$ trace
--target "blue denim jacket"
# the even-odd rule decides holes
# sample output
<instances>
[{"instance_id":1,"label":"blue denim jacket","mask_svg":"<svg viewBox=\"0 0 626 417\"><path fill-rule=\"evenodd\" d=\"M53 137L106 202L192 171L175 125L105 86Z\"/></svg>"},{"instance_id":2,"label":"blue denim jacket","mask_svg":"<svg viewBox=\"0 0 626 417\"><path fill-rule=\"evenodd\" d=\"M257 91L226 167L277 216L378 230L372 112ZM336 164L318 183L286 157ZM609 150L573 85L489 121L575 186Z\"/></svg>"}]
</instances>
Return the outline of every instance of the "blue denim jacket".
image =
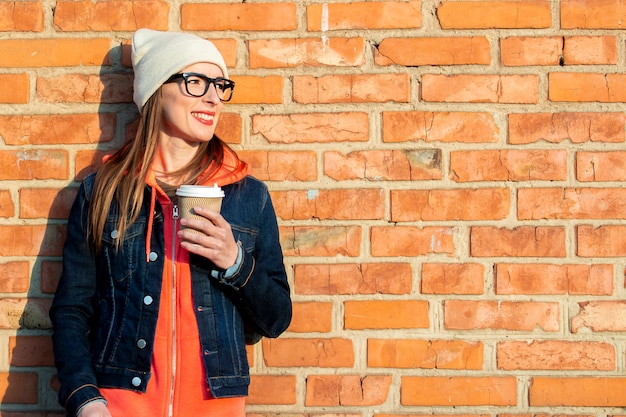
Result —
<instances>
[{"instance_id":1,"label":"blue denim jacket","mask_svg":"<svg viewBox=\"0 0 626 417\"><path fill-rule=\"evenodd\" d=\"M58 399L72 417L85 403L101 397L98 387L113 387L145 392L150 377L152 350L160 302L164 253L163 221L165 214L158 203L154 212L149 261L146 261L146 238L151 188L147 186L140 216L129 228L119 251L115 251L116 228L118 213L112 207L105 226L102 251L96 255L86 240L86 221L94 180L92 174L83 181L69 216L67 236L63 252L63 272L50 312L54 330L53 339L55 361L61 385ZM221 213L231 226L235 239L243 249L240 268L228 278L207 259L191 254L190 263L193 295L202 352L210 389L215 397L246 396L249 382L249 370L245 346L248 336L278 337L288 326L291 319L291 302L274 209L266 185L252 177L247 177L240 182L223 187L225 193Z\"/></svg>"}]
</instances>

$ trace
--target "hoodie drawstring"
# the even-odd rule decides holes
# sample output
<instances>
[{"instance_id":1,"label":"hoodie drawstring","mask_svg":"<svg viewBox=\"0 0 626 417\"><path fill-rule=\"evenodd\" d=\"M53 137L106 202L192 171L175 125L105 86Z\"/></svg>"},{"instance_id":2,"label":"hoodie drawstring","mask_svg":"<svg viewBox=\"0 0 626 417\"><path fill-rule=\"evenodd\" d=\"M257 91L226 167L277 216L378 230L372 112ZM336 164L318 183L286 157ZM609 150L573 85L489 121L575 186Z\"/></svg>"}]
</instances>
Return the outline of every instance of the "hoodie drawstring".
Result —
<instances>
[{"instance_id":1,"label":"hoodie drawstring","mask_svg":"<svg viewBox=\"0 0 626 417\"><path fill-rule=\"evenodd\" d=\"M156 203L156 191L154 186L151 186L151 198L148 221L145 247L146 245L146 262L150 262L151 242L151 238L153 225L154 215Z\"/></svg>"}]
</instances>

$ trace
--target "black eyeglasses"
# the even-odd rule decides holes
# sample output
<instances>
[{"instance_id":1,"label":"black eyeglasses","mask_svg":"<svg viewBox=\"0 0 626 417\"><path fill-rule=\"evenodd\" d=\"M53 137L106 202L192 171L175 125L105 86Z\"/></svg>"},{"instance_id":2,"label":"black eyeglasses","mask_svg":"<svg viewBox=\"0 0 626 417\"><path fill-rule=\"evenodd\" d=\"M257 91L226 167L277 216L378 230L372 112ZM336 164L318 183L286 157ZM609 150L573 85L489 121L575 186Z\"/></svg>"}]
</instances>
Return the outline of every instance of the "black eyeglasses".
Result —
<instances>
[{"instance_id":1,"label":"black eyeglasses","mask_svg":"<svg viewBox=\"0 0 626 417\"><path fill-rule=\"evenodd\" d=\"M205 95L212 84L214 85L219 99L223 102L229 101L232 97L235 84L234 81L222 77L214 78L210 78L202 74L189 72L173 74L165 83L169 83L174 82L179 79L183 79L184 81L186 91L190 96L201 97Z\"/></svg>"}]
</instances>

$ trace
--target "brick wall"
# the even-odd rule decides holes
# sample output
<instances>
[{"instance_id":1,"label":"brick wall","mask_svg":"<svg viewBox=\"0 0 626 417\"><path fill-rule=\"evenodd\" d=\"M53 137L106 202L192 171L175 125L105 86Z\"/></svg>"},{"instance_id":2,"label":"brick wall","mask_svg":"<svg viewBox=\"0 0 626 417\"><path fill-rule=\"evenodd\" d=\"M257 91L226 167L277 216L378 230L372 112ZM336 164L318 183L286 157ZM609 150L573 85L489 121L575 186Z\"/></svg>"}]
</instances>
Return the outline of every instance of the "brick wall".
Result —
<instances>
[{"instance_id":1,"label":"brick wall","mask_svg":"<svg viewBox=\"0 0 626 417\"><path fill-rule=\"evenodd\" d=\"M251 163L255 175L269 184L275 201L294 302L294 322L280 339L264 341L249 350L253 371L248 417L393 417L424 414L488 416L569 415L626 415L626 287L626 190L625 110L626 94L626 2L619 0L408 1L320 2L311 0L166 2L157 0L75 1L0 1L0 407L2 417L59 415L47 312L58 279L66 216L80 180L103 154L118 147L135 126L128 41L136 27L191 31L216 41L238 86L219 128L221 135Z\"/></svg>"}]
</instances>

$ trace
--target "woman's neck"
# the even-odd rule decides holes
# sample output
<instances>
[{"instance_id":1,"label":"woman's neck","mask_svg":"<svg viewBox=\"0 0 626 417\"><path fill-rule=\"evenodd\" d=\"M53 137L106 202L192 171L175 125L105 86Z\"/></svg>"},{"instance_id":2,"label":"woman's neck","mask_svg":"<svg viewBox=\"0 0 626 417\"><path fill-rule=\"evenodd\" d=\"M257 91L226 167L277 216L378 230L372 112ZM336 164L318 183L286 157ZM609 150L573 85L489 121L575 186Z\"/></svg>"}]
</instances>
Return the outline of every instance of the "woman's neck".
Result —
<instances>
[{"instance_id":1,"label":"woman's neck","mask_svg":"<svg viewBox=\"0 0 626 417\"><path fill-rule=\"evenodd\" d=\"M174 185L179 185L185 182L186 178L179 175L172 175L170 174L178 172L188 165L193 160L198 148L197 146L190 146L186 143L182 147L181 144L171 140L160 140L159 145L152 163L152 168L157 179L166 183Z\"/></svg>"}]
</instances>

